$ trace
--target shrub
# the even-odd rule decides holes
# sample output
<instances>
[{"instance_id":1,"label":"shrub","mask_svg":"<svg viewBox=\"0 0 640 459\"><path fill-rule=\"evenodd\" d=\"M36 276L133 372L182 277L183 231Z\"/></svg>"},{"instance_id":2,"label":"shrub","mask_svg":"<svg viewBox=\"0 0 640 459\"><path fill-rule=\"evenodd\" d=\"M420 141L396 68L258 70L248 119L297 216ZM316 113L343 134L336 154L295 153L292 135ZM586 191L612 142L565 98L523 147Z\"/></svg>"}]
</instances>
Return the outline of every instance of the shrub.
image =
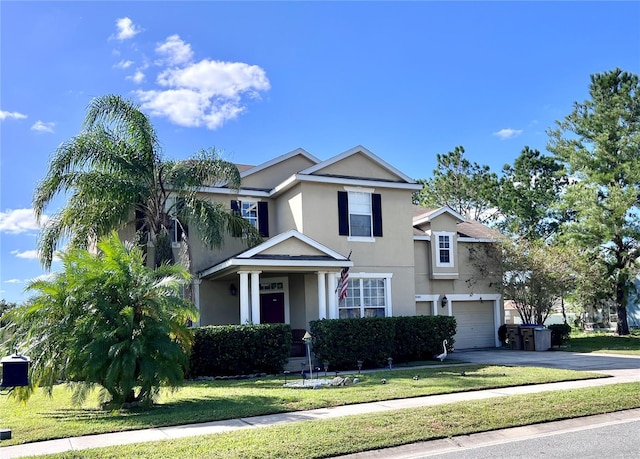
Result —
<instances>
[{"instance_id":1,"label":"shrub","mask_svg":"<svg viewBox=\"0 0 640 459\"><path fill-rule=\"evenodd\" d=\"M313 352L320 361L328 361L334 369L354 368L357 361L361 359L364 368L373 368L387 365L389 356L397 363L430 358L441 352L442 341L448 339L449 348L453 348L456 327L454 318L442 316L416 316L408 317L346 319L319 320L310 322L310 332L312 336Z\"/></svg>"},{"instance_id":2,"label":"shrub","mask_svg":"<svg viewBox=\"0 0 640 459\"><path fill-rule=\"evenodd\" d=\"M498 329L498 337L503 346L506 344L507 340L507 329L506 324L502 324Z\"/></svg>"},{"instance_id":3,"label":"shrub","mask_svg":"<svg viewBox=\"0 0 640 459\"><path fill-rule=\"evenodd\" d=\"M571 326L567 324L550 324L547 328L551 330L551 346L559 346L569 340L571 330Z\"/></svg>"},{"instance_id":4,"label":"shrub","mask_svg":"<svg viewBox=\"0 0 640 459\"><path fill-rule=\"evenodd\" d=\"M11 341L5 344L8 349L28 350L33 363L30 367L30 386L14 392L15 396L26 400L37 386L43 386L50 396L57 381L74 381L74 401L80 403L93 385L100 385L106 392L100 397L114 406L135 403L150 404L162 386L176 387L182 383L188 360L188 349L192 341L192 333L186 326L187 320L196 320L196 308L180 296L180 289L190 277L185 269L177 265L149 269L144 262L144 255L139 248L121 242L116 232L98 241L97 252L75 248L70 249L61 255L63 270L50 279L33 280L26 289L35 295L21 307L14 308L3 317L11 334Z\"/></svg>"},{"instance_id":5,"label":"shrub","mask_svg":"<svg viewBox=\"0 0 640 459\"><path fill-rule=\"evenodd\" d=\"M276 374L281 372L289 357L291 346L291 327L286 324L260 324L258 325L241 325L209 326L196 328L190 361L189 377L208 376L229 376L262 373Z\"/></svg>"}]
</instances>

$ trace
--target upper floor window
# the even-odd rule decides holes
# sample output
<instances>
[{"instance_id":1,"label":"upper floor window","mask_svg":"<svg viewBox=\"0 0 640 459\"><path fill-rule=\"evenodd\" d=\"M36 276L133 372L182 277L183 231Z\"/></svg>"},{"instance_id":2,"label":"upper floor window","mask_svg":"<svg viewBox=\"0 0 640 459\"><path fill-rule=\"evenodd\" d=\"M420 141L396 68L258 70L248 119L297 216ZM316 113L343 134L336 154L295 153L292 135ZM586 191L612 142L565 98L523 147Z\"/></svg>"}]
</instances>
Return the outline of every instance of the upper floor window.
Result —
<instances>
[{"instance_id":1,"label":"upper floor window","mask_svg":"<svg viewBox=\"0 0 640 459\"><path fill-rule=\"evenodd\" d=\"M371 193L359 192L349 192L348 197L350 235L358 237L372 237L372 216Z\"/></svg>"},{"instance_id":2,"label":"upper floor window","mask_svg":"<svg viewBox=\"0 0 640 459\"><path fill-rule=\"evenodd\" d=\"M269 237L268 212L268 204L264 201L242 200L231 200L231 210L238 213L244 218L256 228L257 228L263 237Z\"/></svg>"},{"instance_id":3,"label":"upper floor window","mask_svg":"<svg viewBox=\"0 0 640 459\"><path fill-rule=\"evenodd\" d=\"M443 267L454 267L453 240L453 233L443 232L437 232L433 234L437 237L436 256L436 266Z\"/></svg>"},{"instance_id":4,"label":"upper floor window","mask_svg":"<svg viewBox=\"0 0 640 459\"><path fill-rule=\"evenodd\" d=\"M366 189L355 189L346 191L338 191L339 234L348 236L357 240L371 240L375 237L382 237L382 231L381 195Z\"/></svg>"},{"instance_id":5,"label":"upper floor window","mask_svg":"<svg viewBox=\"0 0 640 459\"><path fill-rule=\"evenodd\" d=\"M241 207L240 211L242 216L248 221L258 230L258 202L252 201L241 201Z\"/></svg>"},{"instance_id":6,"label":"upper floor window","mask_svg":"<svg viewBox=\"0 0 640 459\"><path fill-rule=\"evenodd\" d=\"M184 206L184 199L180 198L174 198L170 197L167 201L166 205L167 211L170 217L169 227L167 228L172 244L175 245L179 244L183 240L183 235L188 237L188 227L185 221L180 220L177 216L182 210Z\"/></svg>"}]
</instances>

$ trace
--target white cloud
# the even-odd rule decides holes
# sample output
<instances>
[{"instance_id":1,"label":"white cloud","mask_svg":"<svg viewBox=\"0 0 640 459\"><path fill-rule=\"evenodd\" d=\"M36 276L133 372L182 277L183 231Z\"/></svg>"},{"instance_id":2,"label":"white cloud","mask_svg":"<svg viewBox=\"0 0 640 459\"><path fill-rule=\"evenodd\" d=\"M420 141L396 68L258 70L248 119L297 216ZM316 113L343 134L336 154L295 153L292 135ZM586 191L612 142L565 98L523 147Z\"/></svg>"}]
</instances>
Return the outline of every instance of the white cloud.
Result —
<instances>
[{"instance_id":1,"label":"white cloud","mask_svg":"<svg viewBox=\"0 0 640 459\"><path fill-rule=\"evenodd\" d=\"M126 77L126 79L133 81L134 83L139 84L145 81L145 75L142 71L138 70L132 75Z\"/></svg>"},{"instance_id":2,"label":"white cloud","mask_svg":"<svg viewBox=\"0 0 640 459\"><path fill-rule=\"evenodd\" d=\"M0 121L2 121L6 119L23 119L28 118L26 117L28 116L18 112L12 112L0 110Z\"/></svg>"},{"instance_id":3,"label":"white cloud","mask_svg":"<svg viewBox=\"0 0 640 459\"><path fill-rule=\"evenodd\" d=\"M130 67L134 64L134 62L130 60L122 60L113 66L116 68L122 69L126 69Z\"/></svg>"},{"instance_id":4,"label":"white cloud","mask_svg":"<svg viewBox=\"0 0 640 459\"><path fill-rule=\"evenodd\" d=\"M29 250L21 252L17 250L15 250L10 252L18 258L32 260L34 260L38 259L38 251L36 250Z\"/></svg>"},{"instance_id":5,"label":"white cloud","mask_svg":"<svg viewBox=\"0 0 640 459\"><path fill-rule=\"evenodd\" d=\"M141 108L148 111L153 115L166 117L172 122L181 126L194 127L205 126L212 130L221 126L227 121L236 118L247 109L242 98L260 98L260 93L270 89L270 83L264 70L260 66L237 62L226 62L208 59L192 62L193 52L190 45L186 43L177 35L172 35L155 49L161 58L155 63L164 67L158 75L157 82L161 89L157 90L139 90L135 92L141 102Z\"/></svg>"},{"instance_id":6,"label":"white cloud","mask_svg":"<svg viewBox=\"0 0 640 459\"><path fill-rule=\"evenodd\" d=\"M46 273L29 280L29 282L44 281L50 281L54 280L57 275L57 273L53 272L49 273Z\"/></svg>"},{"instance_id":7,"label":"white cloud","mask_svg":"<svg viewBox=\"0 0 640 459\"><path fill-rule=\"evenodd\" d=\"M9 280L5 280L4 283L15 284L23 283L23 280L19 279L7 279Z\"/></svg>"},{"instance_id":8,"label":"white cloud","mask_svg":"<svg viewBox=\"0 0 640 459\"><path fill-rule=\"evenodd\" d=\"M31 130L42 133L54 133L55 122L45 122L38 120L32 127L31 125Z\"/></svg>"},{"instance_id":9,"label":"white cloud","mask_svg":"<svg viewBox=\"0 0 640 459\"><path fill-rule=\"evenodd\" d=\"M117 33L113 37L121 41L133 38L134 36L143 31L143 29L135 25L131 19L127 17L116 19Z\"/></svg>"},{"instance_id":10,"label":"white cloud","mask_svg":"<svg viewBox=\"0 0 640 459\"><path fill-rule=\"evenodd\" d=\"M502 140L504 140L516 137L522 134L523 130L519 130L507 128L505 129L501 129L501 130L494 133L492 134L498 137Z\"/></svg>"},{"instance_id":11,"label":"white cloud","mask_svg":"<svg viewBox=\"0 0 640 459\"><path fill-rule=\"evenodd\" d=\"M182 40L178 35L169 36L164 43L158 45L155 51L162 57L160 62L173 66L190 63L193 57L193 52L190 45Z\"/></svg>"},{"instance_id":12,"label":"white cloud","mask_svg":"<svg viewBox=\"0 0 640 459\"><path fill-rule=\"evenodd\" d=\"M37 223L32 209L26 209L17 209L13 210L9 209L5 212L0 212L0 232L5 232L13 234L17 234L32 231L37 231L40 227ZM42 223L46 222L47 218L48 217L44 216L41 218Z\"/></svg>"}]
</instances>

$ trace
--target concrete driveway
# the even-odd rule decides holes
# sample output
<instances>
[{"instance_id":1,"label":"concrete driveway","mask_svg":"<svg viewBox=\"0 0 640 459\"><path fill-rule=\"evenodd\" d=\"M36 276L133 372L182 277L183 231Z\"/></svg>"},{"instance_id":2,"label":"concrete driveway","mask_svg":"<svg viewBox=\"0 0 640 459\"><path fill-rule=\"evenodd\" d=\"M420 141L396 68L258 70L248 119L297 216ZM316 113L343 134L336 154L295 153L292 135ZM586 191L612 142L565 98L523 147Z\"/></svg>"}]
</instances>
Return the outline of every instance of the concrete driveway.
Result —
<instances>
[{"instance_id":1,"label":"concrete driveway","mask_svg":"<svg viewBox=\"0 0 640 459\"><path fill-rule=\"evenodd\" d=\"M497 349L467 350L456 351L450 354L451 359L472 363L485 364L493 364L519 366L531 366L589 371L611 374L619 374L618 370L631 370L640 371L640 356L629 356L608 354L586 353L578 353L559 351L549 351L541 352L512 350L495 348Z\"/></svg>"}]
</instances>

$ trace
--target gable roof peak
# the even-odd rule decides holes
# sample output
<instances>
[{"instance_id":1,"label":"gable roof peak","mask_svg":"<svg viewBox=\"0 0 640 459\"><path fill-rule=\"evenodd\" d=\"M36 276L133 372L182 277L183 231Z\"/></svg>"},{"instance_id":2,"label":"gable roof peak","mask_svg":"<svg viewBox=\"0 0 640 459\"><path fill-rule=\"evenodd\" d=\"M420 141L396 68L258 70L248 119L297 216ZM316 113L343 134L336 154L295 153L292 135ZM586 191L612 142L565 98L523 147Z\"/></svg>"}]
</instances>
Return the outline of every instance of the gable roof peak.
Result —
<instances>
[{"instance_id":1,"label":"gable roof peak","mask_svg":"<svg viewBox=\"0 0 640 459\"><path fill-rule=\"evenodd\" d=\"M318 163L304 170L300 171L300 174L308 175L356 154L362 154L378 164L383 168L402 179L405 183L415 184L416 182L411 178L406 175L373 153L365 147L361 145L358 145L324 161Z\"/></svg>"},{"instance_id":2,"label":"gable roof peak","mask_svg":"<svg viewBox=\"0 0 640 459\"><path fill-rule=\"evenodd\" d=\"M248 176L272 166L287 160L295 156L299 155L304 157L308 159L311 163L317 164L321 162L320 160L302 148L296 148L296 149L272 159L263 163L241 172L241 178Z\"/></svg>"}]
</instances>

